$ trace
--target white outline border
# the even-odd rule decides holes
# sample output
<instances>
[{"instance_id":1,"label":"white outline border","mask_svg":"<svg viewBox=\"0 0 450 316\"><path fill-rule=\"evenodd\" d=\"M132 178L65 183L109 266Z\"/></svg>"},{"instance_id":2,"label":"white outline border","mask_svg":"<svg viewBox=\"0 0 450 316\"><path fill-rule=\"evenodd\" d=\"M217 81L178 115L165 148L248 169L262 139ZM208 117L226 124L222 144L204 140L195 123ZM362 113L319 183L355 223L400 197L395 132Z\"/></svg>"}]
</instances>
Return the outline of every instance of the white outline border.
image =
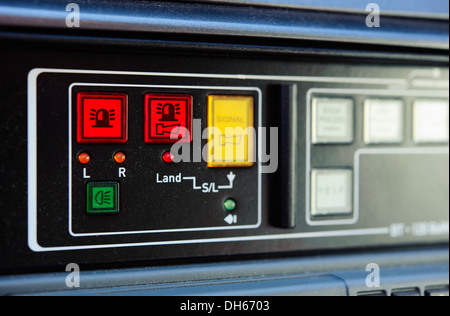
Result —
<instances>
[{"instance_id":1,"label":"white outline border","mask_svg":"<svg viewBox=\"0 0 450 316\"><path fill-rule=\"evenodd\" d=\"M85 70L47 68L35 68L30 71L28 75L28 172L28 245L31 250L37 252L47 252L115 248L182 244L213 243L247 241L318 238L329 237L360 236L390 235L390 227L315 232L311 233L277 234L271 235L246 236L208 239L178 240L170 241L135 243L93 245L50 247L43 247L38 244L37 237L37 107L37 79L41 73L61 73L84 74L112 75L147 76L176 77L238 79L243 80L269 80L281 82L309 82L332 83L363 84L368 84L408 88L408 79L365 78L331 77L283 76L240 75L234 74L207 74L185 73L139 72L115 71ZM308 145L307 151L311 150ZM306 130L308 135L310 130Z\"/></svg>"},{"instance_id":2,"label":"white outline border","mask_svg":"<svg viewBox=\"0 0 450 316\"><path fill-rule=\"evenodd\" d=\"M220 226L214 227L193 228L171 229L134 231L112 232L84 233L77 233L73 232L72 211L72 148L72 137L73 133L72 128L72 91L74 87L114 87L121 88L125 87L132 88L173 89L198 90L222 90L231 91L254 92L258 92L258 128L262 128L262 102L263 94L260 88L254 87L211 86L194 86L172 85L151 85L129 84L84 83L72 83L69 87L68 96L69 94L69 116L68 120L69 124L69 159L68 163L69 169L69 232L71 236L76 237L101 236L126 235L139 234L178 232L213 231L247 229L256 229L260 227L262 223L262 168L261 155L262 149L261 144L261 133L258 134L258 153L259 157L258 166L258 205L257 207L258 215L257 223L253 225Z\"/></svg>"},{"instance_id":3,"label":"white outline border","mask_svg":"<svg viewBox=\"0 0 450 316\"><path fill-rule=\"evenodd\" d=\"M394 89L390 90L366 89L341 89L331 88L329 89L319 88L308 89L306 104L306 183L306 194L305 199L306 209L306 221L309 226L322 226L351 225L356 224L359 220L359 167L356 154L367 151L378 150L382 153L386 153L390 151L392 153L415 154L421 152L430 154L433 153L440 153L444 149L448 151L448 147L436 148L424 147L420 148L397 148L399 147L386 148L360 149L355 152L354 167L354 196L353 217L348 219L328 220L324 220L316 221L312 220L311 211L311 150L312 146L319 146L321 144L313 145L311 140L312 126L311 118L312 104L312 94L321 95L321 97L329 97L332 95L364 95L368 97L373 96L379 96L402 97L408 96L419 97L428 97L437 99L448 98L448 91L438 90L416 91L418 90L398 90ZM355 114L356 110L357 103L355 104ZM337 166L329 166L335 168Z\"/></svg>"}]
</instances>

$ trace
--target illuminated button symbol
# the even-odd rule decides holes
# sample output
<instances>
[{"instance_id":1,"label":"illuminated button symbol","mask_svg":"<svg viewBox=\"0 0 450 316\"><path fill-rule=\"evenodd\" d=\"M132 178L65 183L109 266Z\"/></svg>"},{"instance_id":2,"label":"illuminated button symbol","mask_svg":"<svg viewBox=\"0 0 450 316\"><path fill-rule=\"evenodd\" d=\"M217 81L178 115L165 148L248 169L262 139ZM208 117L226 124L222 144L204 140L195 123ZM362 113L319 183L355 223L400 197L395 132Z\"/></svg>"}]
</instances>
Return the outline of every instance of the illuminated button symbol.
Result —
<instances>
[{"instance_id":1,"label":"illuminated button symbol","mask_svg":"<svg viewBox=\"0 0 450 316\"><path fill-rule=\"evenodd\" d=\"M115 120L114 115L115 117L115 109L112 109L109 111L105 109L95 110L96 109L91 109L91 116L90 120L95 120L95 125L91 127L96 128L112 128L115 126L110 125L110 121L114 121Z\"/></svg>"},{"instance_id":2,"label":"illuminated button symbol","mask_svg":"<svg viewBox=\"0 0 450 316\"><path fill-rule=\"evenodd\" d=\"M105 204L110 205L112 204L111 199L111 192L109 191L100 191L96 194L95 198L95 202L100 206L104 205Z\"/></svg>"},{"instance_id":3,"label":"illuminated button symbol","mask_svg":"<svg viewBox=\"0 0 450 316\"><path fill-rule=\"evenodd\" d=\"M179 124L172 124L174 125L166 124L156 124L156 135L159 136L169 135L169 136L173 134L175 137L179 134L181 125Z\"/></svg>"},{"instance_id":4,"label":"illuminated button symbol","mask_svg":"<svg viewBox=\"0 0 450 316\"><path fill-rule=\"evenodd\" d=\"M175 115L179 115L181 114L180 109L180 104L167 103L163 105L159 102L158 105L157 110L159 111L156 113L161 115L161 119L159 119L159 121L166 122L178 122L178 121L175 117Z\"/></svg>"},{"instance_id":5,"label":"illuminated button symbol","mask_svg":"<svg viewBox=\"0 0 450 316\"><path fill-rule=\"evenodd\" d=\"M115 214L119 213L119 184L116 182L92 182L87 184L87 213L91 215L100 214Z\"/></svg>"},{"instance_id":6,"label":"illuminated button symbol","mask_svg":"<svg viewBox=\"0 0 450 316\"><path fill-rule=\"evenodd\" d=\"M224 146L224 147L228 145L236 146L240 146L242 141L243 135L234 135L232 136L222 135L222 139L220 145L220 146Z\"/></svg>"}]
</instances>

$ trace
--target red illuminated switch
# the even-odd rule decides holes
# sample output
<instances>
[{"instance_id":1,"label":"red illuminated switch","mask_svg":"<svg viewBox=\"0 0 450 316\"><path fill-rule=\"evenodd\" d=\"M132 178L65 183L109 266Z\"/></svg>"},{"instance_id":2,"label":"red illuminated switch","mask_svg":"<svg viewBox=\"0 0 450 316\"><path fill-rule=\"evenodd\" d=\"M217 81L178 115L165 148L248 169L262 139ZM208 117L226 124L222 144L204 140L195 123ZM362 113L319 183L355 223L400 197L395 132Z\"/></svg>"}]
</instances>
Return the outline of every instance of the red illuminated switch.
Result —
<instances>
[{"instance_id":1,"label":"red illuminated switch","mask_svg":"<svg viewBox=\"0 0 450 316\"><path fill-rule=\"evenodd\" d=\"M77 129L78 127L77 140L80 143L126 143L128 138L127 131L127 111L128 95L121 93L108 93L80 92L77 96L78 107L77 108Z\"/></svg>"},{"instance_id":2,"label":"red illuminated switch","mask_svg":"<svg viewBox=\"0 0 450 316\"><path fill-rule=\"evenodd\" d=\"M146 94L145 99L145 143L165 143L186 142L191 142L192 114L192 96L177 94L172 95L162 94Z\"/></svg>"}]
</instances>

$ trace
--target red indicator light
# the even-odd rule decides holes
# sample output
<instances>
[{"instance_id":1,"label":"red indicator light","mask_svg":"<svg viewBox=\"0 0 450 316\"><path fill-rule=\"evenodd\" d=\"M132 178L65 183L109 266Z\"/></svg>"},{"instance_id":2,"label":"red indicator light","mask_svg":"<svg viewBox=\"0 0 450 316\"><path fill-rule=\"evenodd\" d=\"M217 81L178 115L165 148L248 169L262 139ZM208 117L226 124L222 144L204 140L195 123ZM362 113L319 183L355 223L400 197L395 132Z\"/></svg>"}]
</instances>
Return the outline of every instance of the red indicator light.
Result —
<instances>
[{"instance_id":1,"label":"red indicator light","mask_svg":"<svg viewBox=\"0 0 450 316\"><path fill-rule=\"evenodd\" d=\"M126 143L128 138L127 131L127 104L128 98L126 94L120 93L104 93L80 92L77 96L77 100L78 104L77 109L77 125L78 129L77 136L77 141L80 143Z\"/></svg>"},{"instance_id":2,"label":"red indicator light","mask_svg":"<svg viewBox=\"0 0 450 316\"><path fill-rule=\"evenodd\" d=\"M145 99L145 143L163 143L192 142L191 132L192 122L192 96L178 94L172 95L150 94L146 94Z\"/></svg>"},{"instance_id":3,"label":"red indicator light","mask_svg":"<svg viewBox=\"0 0 450 316\"><path fill-rule=\"evenodd\" d=\"M171 152L168 152L164 153L162 158L165 163L169 164L174 162L174 156Z\"/></svg>"}]
</instances>

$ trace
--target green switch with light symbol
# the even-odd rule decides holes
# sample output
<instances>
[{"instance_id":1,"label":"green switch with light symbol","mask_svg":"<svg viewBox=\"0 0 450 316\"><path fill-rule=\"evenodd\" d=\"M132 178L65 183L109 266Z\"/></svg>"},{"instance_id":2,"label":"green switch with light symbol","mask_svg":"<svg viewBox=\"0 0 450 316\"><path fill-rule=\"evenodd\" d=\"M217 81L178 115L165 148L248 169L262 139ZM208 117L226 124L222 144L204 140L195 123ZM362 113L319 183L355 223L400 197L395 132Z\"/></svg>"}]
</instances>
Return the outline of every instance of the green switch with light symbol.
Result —
<instances>
[{"instance_id":1,"label":"green switch with light symbol","mask_svg":"<svg viewBox=\"0 0 450 316\"><path fill-rule=\"evenodd\" d=\"M87 214L92 215L119 214L119 183L115 182L91 182L87 184Z\"/></svg>"}]
</instances>

